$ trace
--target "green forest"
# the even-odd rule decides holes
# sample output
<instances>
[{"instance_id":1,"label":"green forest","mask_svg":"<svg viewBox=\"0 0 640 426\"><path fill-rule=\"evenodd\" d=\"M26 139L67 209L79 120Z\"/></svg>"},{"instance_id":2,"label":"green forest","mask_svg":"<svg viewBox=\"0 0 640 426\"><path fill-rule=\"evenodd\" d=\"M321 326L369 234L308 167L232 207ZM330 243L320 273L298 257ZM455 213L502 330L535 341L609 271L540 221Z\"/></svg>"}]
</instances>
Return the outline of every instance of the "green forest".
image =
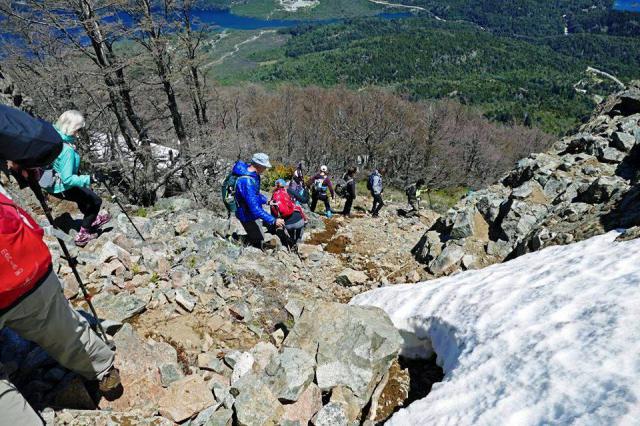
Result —
<instances>
[{"instance_id":1,"label":"green forest","mask_svg":"<svg viewBox=\"0 0 640 426\"><path fill-rule=\"evenodd\" d=\"M590 66L609 72L624 80L640 78L640 39L599 34L576 34L521 38L497 34L472 24L439 21L422 16L416 18L396 20L362 19L326 26L306 26L287 31L292 36L283 47L255 54L257 59L266 63L243 78L265 83L292 82L305 85L331 86L341 84L351 87L374 85L390 86L413 99L452 98L477 107L488 117L506 123L534 125L554 134L562 134L575 128L592 110L594 103L593 96L586 96L574 90L574 85L586 77L585 69ZM605 94L614 89L608 82L596 82L600 93Z\"/></svg>"}]
</instances>

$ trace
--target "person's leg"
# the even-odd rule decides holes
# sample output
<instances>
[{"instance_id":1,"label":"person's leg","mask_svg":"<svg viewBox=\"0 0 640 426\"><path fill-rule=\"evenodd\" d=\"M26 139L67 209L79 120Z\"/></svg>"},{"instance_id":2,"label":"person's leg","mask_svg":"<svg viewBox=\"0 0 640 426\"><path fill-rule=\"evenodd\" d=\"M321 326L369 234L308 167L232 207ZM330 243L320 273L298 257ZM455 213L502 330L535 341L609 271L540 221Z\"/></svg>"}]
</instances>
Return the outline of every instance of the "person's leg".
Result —
<instances>
[{"instance_id":1,"label":"person's leg","mask_svg":"<svg viewBox=\"0 0 640 426\"><path fill-rule=\"evenodd\" d=\"M55 273L51 272L37 290L2 316L1 324L11 328L25 339L32 341L40 346L53 358L63 366L90 380L99 380L112 368L115 354L91 329L88 321L74 310L64 296L60 282Z\"/></svg>"},{"instance_id":2,"label":"person's leg","mask_svg":"<svg viewBox=\"0 0 640 426\"><path fill-rule=\"evenodd\" d=\"M349 216L351 211L353 200L353 198L347 197L345 203L343 210L343 215Z\"/></svg>"},{"instance_id":3,"label":"person's leg","mask_svg":"<svg viewBox=\"0 0 640 426\"><path fill-rule=\"evenodd\" d=\"M331 211L331 207L330 203L329 198L327 195L323 200L325 208L325 212L329 212Z\"/></svg>"},{"instance_id":4,"label":"person's leg","mask_svg":"<svg viewBox=\"0 0 640 426\"><path fill-rule=\"evenodd\" d=\"M92 230L92 224L96 219L101 207L102 202L101 198L90 189L88 188L74 187L67 190L62 193L63 198L76 203L79 209L84 215L82 227L87 230Z\"/></svg>"},{"instance_id":5,"label":"person's leg","mask_svg":"<svg viewBox=\"0 0 640 426\"><path fill-rule=\"evenodd\" d=\"M264 240L264 236L261 225L258 221L251 221L249 222L243 222L242 225L247 233L247 237L249 244L257 248L263 249L262 248Z\"/></svg>"},{"instance_id":6,"label":"person's leg","mask_svg":"<svg viewBox=\"0 0 640 426\"><path fill-rule=\"evenodd\" d=\"M0 404L1 424L20 426L41 426L45 424L41 418L33 408L29 404L11 382L4 379L0 379Z\"/></svg>"},{"instance_id":7,"label":"person's leg","mask_svg":"<svg viewBox=\"0 0 640 426\"><path fill-rule=\"evenodd\" d=\"M314 213L317 205L318 199L318 197L316 193L313 193L312 196L312 200L311 204L310 209Z\"/></svg>"}]
</instances>

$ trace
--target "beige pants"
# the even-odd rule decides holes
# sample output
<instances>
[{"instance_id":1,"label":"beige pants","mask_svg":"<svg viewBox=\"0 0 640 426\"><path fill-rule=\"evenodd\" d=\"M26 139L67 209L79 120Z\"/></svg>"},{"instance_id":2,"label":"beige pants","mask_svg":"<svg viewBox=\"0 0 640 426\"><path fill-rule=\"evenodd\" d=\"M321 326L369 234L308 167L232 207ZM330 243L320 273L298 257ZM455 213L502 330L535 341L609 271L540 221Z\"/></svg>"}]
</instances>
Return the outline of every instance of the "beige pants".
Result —
<instances>
[{"instance_id":1,"label":"beige pants","mask_svg":"<svg viewBox=\"0 0 640 426\"><path fill-rule=\"evenodd\" d=\"M91 329L88 322L72 308L64 296L60 282L56 275L52 272L36 291L0 317L0 328L5 326L12 329L25 339L32 341L40 346L53 358L63 366L90 380L100 379L107 373L113 364L115 354ZM15 388L5 379L0 379L0 424L20 425L43 424L39 417Z\"/></svg>"}]
</instances>

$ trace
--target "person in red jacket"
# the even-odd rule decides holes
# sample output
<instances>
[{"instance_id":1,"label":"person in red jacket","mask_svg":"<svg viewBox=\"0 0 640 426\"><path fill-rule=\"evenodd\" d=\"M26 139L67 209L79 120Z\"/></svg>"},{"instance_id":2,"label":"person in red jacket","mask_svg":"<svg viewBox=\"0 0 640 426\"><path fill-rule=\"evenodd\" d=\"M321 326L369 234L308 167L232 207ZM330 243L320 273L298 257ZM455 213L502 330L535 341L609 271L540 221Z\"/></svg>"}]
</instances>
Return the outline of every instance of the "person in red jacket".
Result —
<instances>
[{"instance_id":1,"label":"person in red jacket","mask_svg":"<svg viewBox=\"0 0 640 426\"><path fill-rule=\"evenodd\" d=\"M288 185L284 179L278 179L276 182L276 188L272 196L270 203L272 216L284 219L285 225L284 227L290 237L290 241L282 241L286 246L295 245L302 241L304 230L307 220L305 215L301 206L295 203L287 191Z\"/></svg>"},{"instance_id":2,"label":"person in red jacket","mask_svg":"<svg viewBox=\"0 0 640 426\"><path fill-rule=\"evenodd\" d=\"M64 296L61 283L53 271L51 255L43 239L44 232L32 217L12 201L0 186L0 328L9 327L25 339L36 343L63 366L90 380L99 381L99 388L107 399L113 399L122 393L118 370L113 367L115 354L91 329L88 321L74 310ZM0 403L1 423L15 425L43 425L42 419L8 380L0 378Z\"/></svg>"}]
</instances>

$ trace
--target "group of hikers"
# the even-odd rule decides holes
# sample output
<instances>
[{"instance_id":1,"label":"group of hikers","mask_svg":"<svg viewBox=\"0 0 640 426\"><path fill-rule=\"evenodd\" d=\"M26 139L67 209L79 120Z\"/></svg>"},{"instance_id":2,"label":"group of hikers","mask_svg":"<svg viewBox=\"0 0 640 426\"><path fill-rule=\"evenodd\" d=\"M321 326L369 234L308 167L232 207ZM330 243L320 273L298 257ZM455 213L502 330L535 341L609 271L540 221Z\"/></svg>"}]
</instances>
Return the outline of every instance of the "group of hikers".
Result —
<instances>
[{"instance_id":1,"label":"group of hikers","mask_svg":"<svg viewBox=\"0 0 640 426\"><path fill-rule=\"evenodd\" d=\"M349 218L357 192L355 179L357 167L349 167L342 176L341 182L335 186L328 173L328 168L325 164L320 167L318 172L305 180L304 163L300 162L290 177L290 182L282 178L276 180L273 194L270 200L261 193L261 175L272 166L266 153L255 153L249 162L237 161L222 185L222 195L230 216L233 212L244 228L248 244L262 249L265 239L265 232L278 235L284 245L294 249L302 239L307 220L302 204L309 204L310 211L315 213L319 200L324 204L325 214L330 219L333 215L330 201L338 195L344 198L344 207L340 213ZM378 217L381 209L385 205L383 200L384 184L383 178L387 169L373 169L367 180L367 187L374 201L370 211L371 217ZM404 189L411 209L406 214L416 213L419 208L418 202L424 181L421 179ZM269 206L269 211L265 210L263 206Z\"/></svg>"},{"instance_id":2,"label":"group of hikers","mask_svg":"<svg viewBox=\"0 0 640 426\"><path fill-rule=\"evenodd\" d=\"M73 309L63 294L63 287L54 270L50 252L43 239L44 231L28 213L20 207L7 191L0 185L0 328L9 327L25 339L37 344L63 366L94 382L99 395L109 400L117 399L123 392L118 369L114 367L115 351L98 322L101 338L92 328L86 318ZM109 214L100 212L102 200L90 186L105 181L102 175L79 174L80 156L75 145L77 135L85 127L85 119L79 111L65 111L53 125L16 109L0 105L0 160L6 161L6 169L19 181L26 182L42 199L42 190L54 197L76 203L83 216L82 223L74 239L75 244L80 247L97 238L111 218ZM325 165L315 175L306 180L303 163L298 164L289 181L277 178L271 200L261 193L261 176L271 165L268 155L256 152L248 163L237 161L223 185L222 195L229 211L233 212L245 230L249 244L261 248L265 239L264 229L278 235L286 246L295 248L302 239L308 218L302 205L310 203L310 211L314 213L320 200L324 203L326 217L333 216L330 199L340 195L345 199L342 215L350 216L356 194L356 167L349 168L343 175L340 183L334 186ZM0 408L3 423L21 425L39 425L45 422L2 373L0 364ZM383 198L385 168L370 173L366 186L374 199L370 214L376 218L384 205ZM416 202L422 182L418 181L407 189L410 206L417 211ZM75 272L75 260L69 256L62 240L58 240L70 266ZM85 292L85 298L95 315L90 299ZM81 289L86 290L76 273Z\"/></svg>"}]
</instances>

